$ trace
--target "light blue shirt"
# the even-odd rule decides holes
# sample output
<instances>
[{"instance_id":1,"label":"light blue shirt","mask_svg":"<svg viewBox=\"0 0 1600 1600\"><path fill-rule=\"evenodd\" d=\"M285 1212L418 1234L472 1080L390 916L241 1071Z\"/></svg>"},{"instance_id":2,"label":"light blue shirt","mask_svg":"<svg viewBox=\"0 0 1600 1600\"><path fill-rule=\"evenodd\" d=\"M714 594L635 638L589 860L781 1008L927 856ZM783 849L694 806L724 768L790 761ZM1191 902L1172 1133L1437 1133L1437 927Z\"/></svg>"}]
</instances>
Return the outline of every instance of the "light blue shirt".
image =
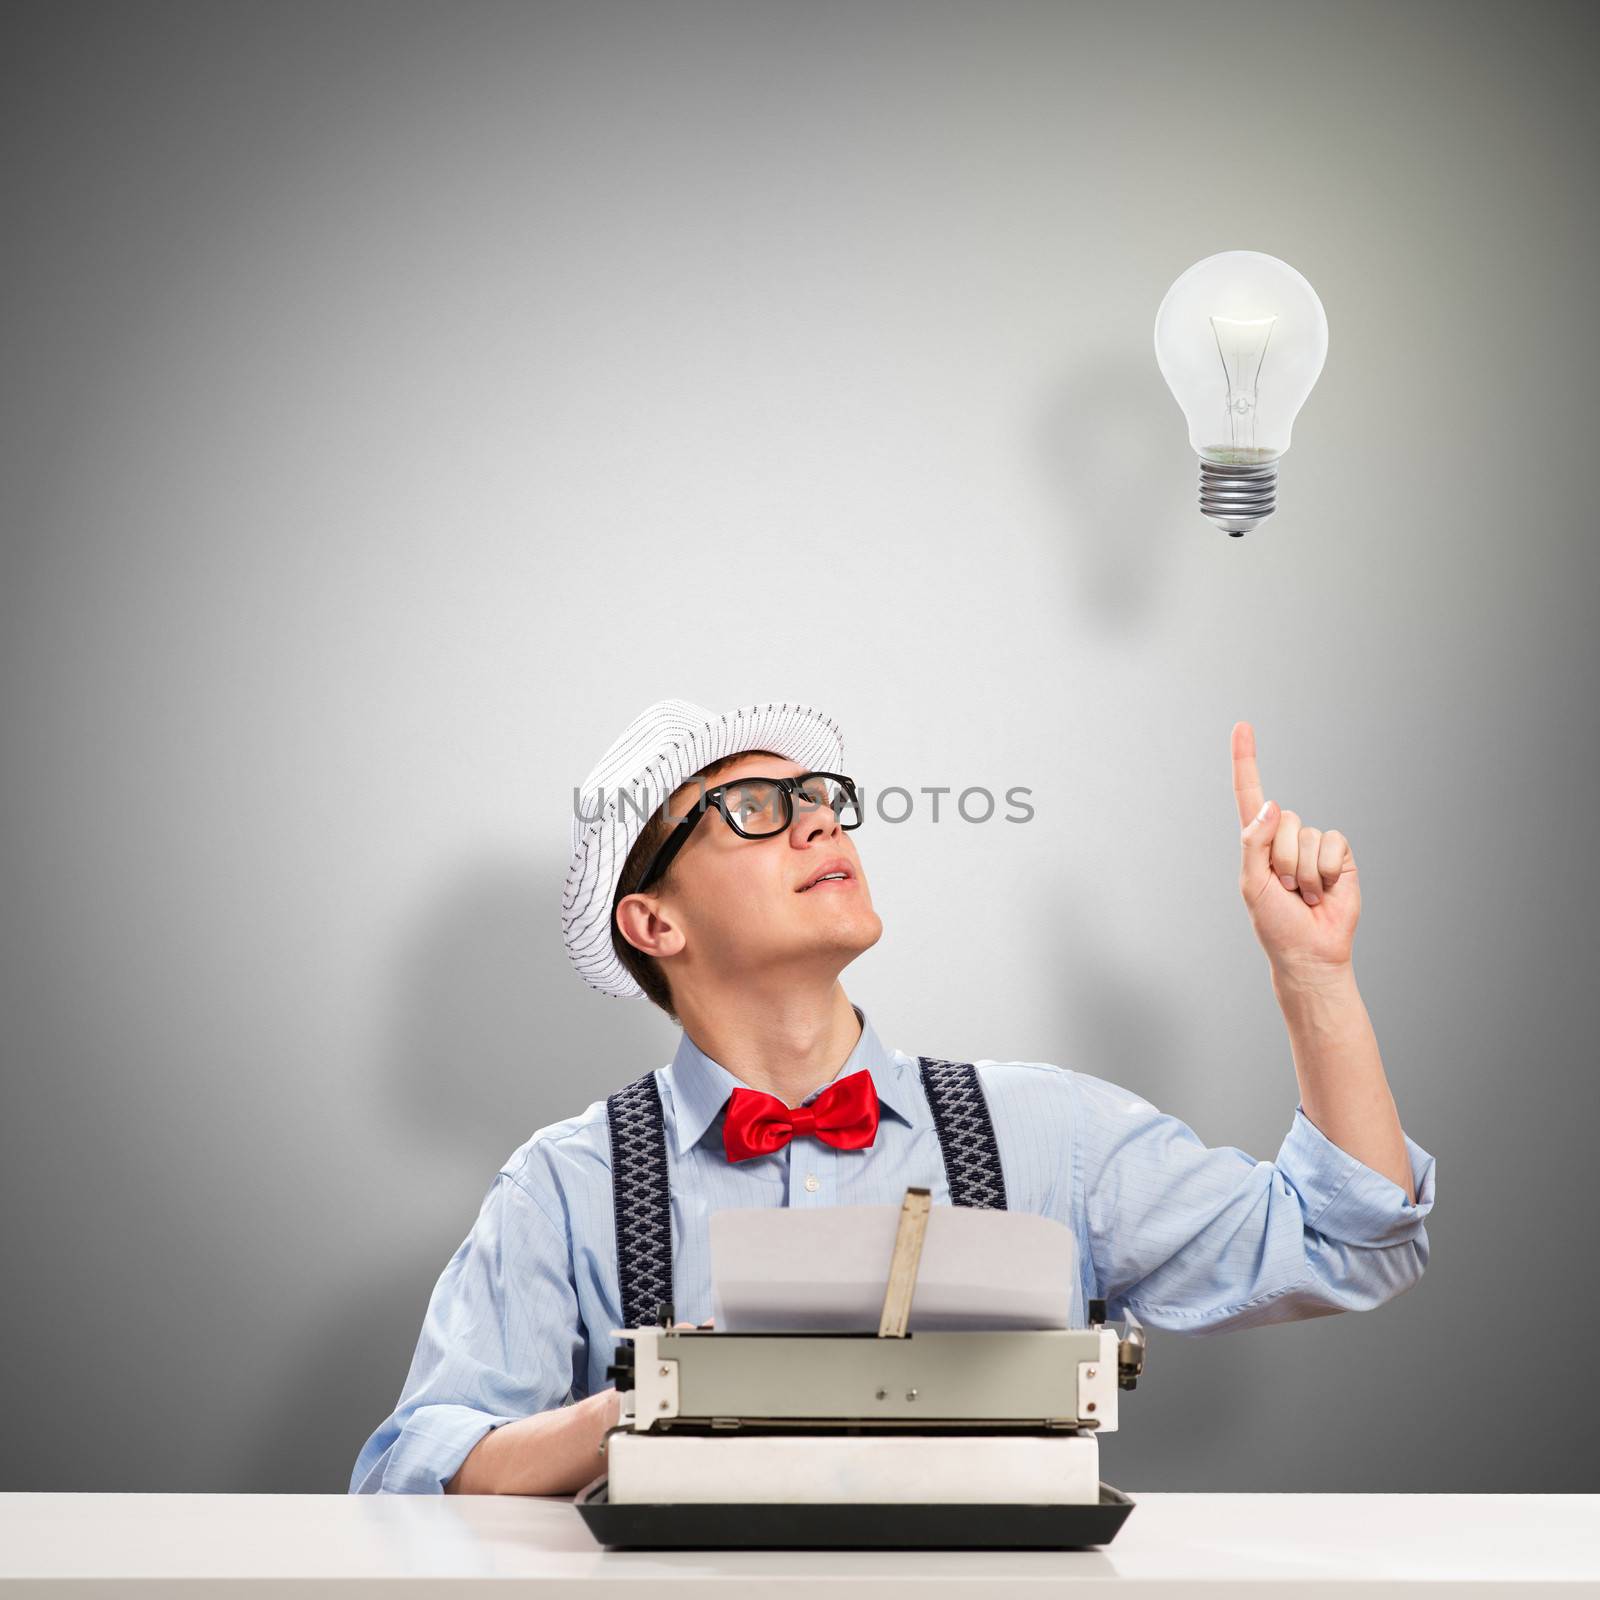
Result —
<instances>
[{"instance_id":1,"label":"light blue shirt","mask_svg":"<svg viewBox=\"0 0 1600 1600\"><path fill-rule=\"evenodd\" d=\"M1406 1137L1416 1200L1327 1139L1298 1108L1275 1161L1266 1163L1232 1147L1207 1148L1187 1125L1116 1084L1047 1062L976 1062L1000 1151L1009 1209L1049 1215L1074 1229L1079 1274L1072 1291L1074 1323L1085 1322L1089 1298L1104 1298L1114 1320L1127 1308L1151 1328L1199 1334L1375 1307L1417 1283L1428 1261L1425 1219L1434 1200L1434 1158ZM436 1282L398 1405L360 1450L350 1492L441 1493L478 1440L495 1426L572 1402L606 1387L620 1315L606 1103L599 1099L576 1117L540 1129L510 1157L491 1182L474 1225ZM696 1324L712 1316L707 1218L725 1207L899 1204L908 1185L927 1186L936 1203L950 1203L941 1151L915 1057L883 1046L860 1007L861 1037L837 1075L870 1071L880 1104L880 1124L872 1147L841 1151L805 1135L770 1154L731 1164L723 1151L721 1112L739 1080L682 1036L672 1063L658 1070L668 1150L676 1317Z\"/></svg>"}]
</instances>

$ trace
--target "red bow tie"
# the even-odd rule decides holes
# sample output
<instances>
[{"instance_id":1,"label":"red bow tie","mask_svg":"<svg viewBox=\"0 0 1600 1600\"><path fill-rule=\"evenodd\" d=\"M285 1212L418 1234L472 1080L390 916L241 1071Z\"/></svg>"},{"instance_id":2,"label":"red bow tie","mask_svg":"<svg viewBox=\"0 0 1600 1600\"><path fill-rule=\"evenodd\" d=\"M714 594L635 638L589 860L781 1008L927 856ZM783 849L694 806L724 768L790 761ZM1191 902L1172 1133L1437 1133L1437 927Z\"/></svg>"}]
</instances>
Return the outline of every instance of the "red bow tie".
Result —
<instances>
[{"instance_id":1,"label":"red bow tie","mask_svg":"<svg viewBox=\"0 0 1600 1600\"><path fill-rule=\"evenodd\" d=\"M776 1096L746 1087L735 1087L729 1102L723 1132L725 1150L731 1163L783 1148L795 1135L808 1134L840 1149L864 1148L873 1144L879 1119L879 1103L870 1072L862 1069L829 1085L808 1106L789 1108Z\"/></svg>"}]
</instances>

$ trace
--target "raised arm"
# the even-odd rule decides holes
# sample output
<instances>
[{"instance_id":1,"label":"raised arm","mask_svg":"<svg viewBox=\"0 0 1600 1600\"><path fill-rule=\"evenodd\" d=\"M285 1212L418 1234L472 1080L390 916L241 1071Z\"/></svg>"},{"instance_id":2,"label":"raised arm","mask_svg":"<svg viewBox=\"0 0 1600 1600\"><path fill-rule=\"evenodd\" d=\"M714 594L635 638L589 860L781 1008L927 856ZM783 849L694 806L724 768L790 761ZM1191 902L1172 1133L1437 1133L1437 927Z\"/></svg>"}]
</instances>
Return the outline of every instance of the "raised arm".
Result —
<instances>
[{"instance_id":1,"label":"raised arm","mask_svg":"<svg viewBox=\"0 0 1600 1600\"><path fill-rule=\"evenodd\" d=\"M1391 1178L1414 1201L1405 1139L1370 1020L1355 981L1352 943L1362 908L1359 875L1352 849L1342 832L1306 826L1298 814L1264 798L1252 725L1240 721L1231 732L1233 786L1241 833L1240 891L1259 942L1267 956L1273 989L1288 1029L1303 1109L1320 1131L1363 1164Z\"/></svg>"},{"instance_id":2,"label":"raised arm","mask_svg":"<svg viewBox=\"0 0 1600 1600\"><path fill-rule=\"evenodd\" d=\"M1091 1075L1072 1072L1075 1201L1081 1208L1098 1288L1115 1317L1124 1305L1152 1327L1198 1333L1370 1309L1416 1284L1428 1262L1428 1242L1423 1220L1433 1206L1434 1158L1403 1134L1417 1199L1328 1140L1299 1109L1274 1161L1259 1161L1233 1146L1206 1147L1190 1127L1129 1090Z\"/></svg>"}]
</instances>

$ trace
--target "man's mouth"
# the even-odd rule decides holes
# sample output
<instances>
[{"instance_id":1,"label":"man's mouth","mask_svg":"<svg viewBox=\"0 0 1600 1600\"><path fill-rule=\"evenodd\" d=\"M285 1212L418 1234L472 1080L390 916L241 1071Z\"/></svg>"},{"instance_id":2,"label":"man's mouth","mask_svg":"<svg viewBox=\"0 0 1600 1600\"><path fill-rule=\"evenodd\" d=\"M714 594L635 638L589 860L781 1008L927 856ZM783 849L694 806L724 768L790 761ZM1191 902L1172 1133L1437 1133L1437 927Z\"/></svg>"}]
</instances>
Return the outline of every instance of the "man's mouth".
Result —
<instances>
[{"instance_id":1,"label":"man's mouth","mask_svg":"<svg viewBox=\"0 0 1600 1600\"><path fill-rule=\"evenodd\" d=\"M847 864L839 862L829 862L822 865L817 874L799 887L796 892L804 893L820 886L834 885L854 882L854 874Z\"/></svg>"}]
</instances>

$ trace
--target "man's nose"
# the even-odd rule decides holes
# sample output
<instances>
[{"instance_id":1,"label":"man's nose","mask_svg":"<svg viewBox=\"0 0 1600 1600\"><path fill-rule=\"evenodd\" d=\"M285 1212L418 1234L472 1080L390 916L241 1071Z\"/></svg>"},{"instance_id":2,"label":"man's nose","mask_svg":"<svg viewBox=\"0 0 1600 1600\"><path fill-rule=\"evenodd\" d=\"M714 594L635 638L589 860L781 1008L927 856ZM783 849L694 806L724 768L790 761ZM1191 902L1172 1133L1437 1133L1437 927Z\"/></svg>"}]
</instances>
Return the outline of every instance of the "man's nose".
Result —
<instances>
[{"instance_id":1,"label":"man's nose","mask_svg":"<svg viewBox=\"0 0 1600 1600\"><path fill-rule=\"evenodd\" d=\"M817 805L802 809L798 799L796 805L795 832L801 842L808 842L819 836L830 836L838 833L841 827L837 815L830 805Z\"/></svg>"}]
</instances>

